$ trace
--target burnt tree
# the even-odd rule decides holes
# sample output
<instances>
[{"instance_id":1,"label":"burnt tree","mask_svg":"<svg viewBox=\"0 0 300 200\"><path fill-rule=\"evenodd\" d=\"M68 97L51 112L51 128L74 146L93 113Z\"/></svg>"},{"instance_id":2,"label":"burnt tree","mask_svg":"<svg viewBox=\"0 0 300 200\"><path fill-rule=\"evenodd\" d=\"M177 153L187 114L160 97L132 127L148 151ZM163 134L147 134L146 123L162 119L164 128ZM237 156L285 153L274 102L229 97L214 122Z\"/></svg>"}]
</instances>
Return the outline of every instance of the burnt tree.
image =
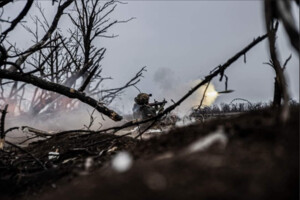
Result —
<instances>
[{"instance_id":1,"label":"burnt tree","mask_svg":"<svg viewBox=\"0 0 300 200\"><path fill-rule=\"evenodd\" d=\"M100 48L94 44L101 38L113 38L118 36L112 34L108 35L108 30L116 24L123 23L130 21L131 19L123 21L117 20L111 20L110 16L120 2L113 0L104 2L97 0L79 1L69 0L62 3L62 1L58 2L57 12L51 24L43 12L42 8L38 3L37 6L40 12L40 16L30 17L35 27L33 28L21 22L32 5L29 0L24 9L17 18L18 22L5 22L13 24L8 29L1 34L0 63L0 101L11 104L11 109L15 109L35 115L37 115L44 111L48 112L76 107L78 100L93 107L110 118L117 121L122 119L122 117L105 106L109 104L128 87L135 86L140 80L145 69L144 67L133 76L127 83L117 88L99 89L99 86L106 80L112 78L102 76L102 70L101 61L104 57L106 50L105 46ZM8 33L12 31L17 24L21 25L34 37L34 44L25 50L19 50L16 45L9 42L6 38ZM36 86L30 100L29 111L22 107L24 99L27 94L28 84ZM68 30L62 30L57 28L60 18L66 13L72 25ZM72 3L74 7L70 10L65 9L70 7ZM38 29L42 29L44 33L42 36Z\"/></svg>"},{"instance_id":2,"label":"burnt tree","mask_svg":"<svg viewBox=\"0 0 300 200\"><path fill-rule=\"evenodd\" d=\"M291 1L276 0L264 0L265 14L265 22L268 35L269 44L269 48L271 60L270 62L272 67L273 67L276 74L274 87L274 91L273 106L281 106L281 98L283 101L283 105L281 109L280 117L282 122L284 122L287 120L289 113L289 96L287 87L286 80L284 73L285 66L282 66L278 58L278 53L276 49L276 31L278 28L279 22L277 21L281 20L287 33L290 40L291 44L299 54L299 33L297 30L293 17L291 9ZM289 59L288 58L284 65L286 65Z\"/></svg>"}]
</instances>

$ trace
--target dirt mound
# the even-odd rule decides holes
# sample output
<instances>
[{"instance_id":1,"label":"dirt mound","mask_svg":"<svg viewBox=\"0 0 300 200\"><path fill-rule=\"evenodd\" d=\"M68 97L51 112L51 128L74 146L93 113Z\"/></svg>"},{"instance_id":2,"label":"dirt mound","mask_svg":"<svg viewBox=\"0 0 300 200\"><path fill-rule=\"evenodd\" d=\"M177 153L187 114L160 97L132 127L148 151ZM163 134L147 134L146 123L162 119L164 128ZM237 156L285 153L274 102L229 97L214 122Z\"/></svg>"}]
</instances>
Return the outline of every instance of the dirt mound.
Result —
<instances>
[{"instance_id":1,"label":"dirt mound","mask_svg":"<svg viewBox=\"0 0 300 200\"><path fill-rule=\"evenodd\" d=\"M299 185L299 108L293 107L289 121L284 126L276 122L275 111L260 111L246 114L227 119L214 120L206 123L195 124L188 127L176 128L167 134L163 134L144 141L125 137L114 136L106 134L78 135L76 133L57 137L30 145L26 150L39 159L47 169L46 170L27 154L17 151L1 152L1 179L0 186L2 195L7 198L48 199L205 199L298 199ZM118 151L127 151L134 159L132 167L127 171L120 173L112 168L110 160ZM57 150L60 154L59 158L54 160L48 160L48 152ZM93 165L87 170L85 164L88 158L93 158Z\"/></svg>"}]
</instances>

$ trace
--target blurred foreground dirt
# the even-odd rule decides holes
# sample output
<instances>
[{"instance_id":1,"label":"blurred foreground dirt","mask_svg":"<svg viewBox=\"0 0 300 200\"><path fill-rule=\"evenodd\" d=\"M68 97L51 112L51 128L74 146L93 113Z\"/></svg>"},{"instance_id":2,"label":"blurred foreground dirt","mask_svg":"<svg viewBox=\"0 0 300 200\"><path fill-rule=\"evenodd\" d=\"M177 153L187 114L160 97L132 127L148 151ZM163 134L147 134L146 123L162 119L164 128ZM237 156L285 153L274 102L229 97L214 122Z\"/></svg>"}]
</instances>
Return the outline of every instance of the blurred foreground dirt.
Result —
<instances>
[{"instance_id":1,"label":"blurred foreground dirt","mask_svg":"<svg viewBox=\"0 0 300 200\"><path fill-rule=\"evenodd\" d=\"M130 137L117 138L109 134L95 135L79 135L75 134L65 135L31 144L26 149L45 164L47 170L41 169L34 160L24 153L11 149L7 152L1 152L0 171L1 178L0 183L0 199L41 199L45 200L62 199L204 199L265 199L299 199L299 107L292 107L289 121L284 125L280 125L275 118L276 112L269 110L253 112L226 119L218 119L207 122L174 129L166 134L161 134L146 140L136 140ZM111 165L111 159L120 151L128 151L134 160L131 169L121 173L114 170ZM60 155L59 159L52 161L48 159L48 152L58 149ZM86 165L87 158L94 160L88 169ZM215 136L214 140L208 137Z\"/></svg>"}]
</instances>

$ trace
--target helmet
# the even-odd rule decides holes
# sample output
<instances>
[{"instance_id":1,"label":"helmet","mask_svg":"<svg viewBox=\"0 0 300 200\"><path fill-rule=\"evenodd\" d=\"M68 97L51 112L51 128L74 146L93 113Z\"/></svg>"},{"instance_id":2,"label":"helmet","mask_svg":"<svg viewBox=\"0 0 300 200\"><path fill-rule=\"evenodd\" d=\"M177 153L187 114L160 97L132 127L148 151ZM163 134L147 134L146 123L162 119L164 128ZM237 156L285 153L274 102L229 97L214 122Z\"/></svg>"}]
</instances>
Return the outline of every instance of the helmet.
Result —
<instances>
[{"instance_id":1,"label":"helmet","mask_svg":"<svg viewBox=\"0 0 300 200\"><path fill-rule=\"evenodd\" d=\"M136 99L134 99L137 104L140 105L144 105L149 103L149 97L152 96L151 94L141 93L137 95L138 96L134 98Z\"/></svg>"}]
</instances>

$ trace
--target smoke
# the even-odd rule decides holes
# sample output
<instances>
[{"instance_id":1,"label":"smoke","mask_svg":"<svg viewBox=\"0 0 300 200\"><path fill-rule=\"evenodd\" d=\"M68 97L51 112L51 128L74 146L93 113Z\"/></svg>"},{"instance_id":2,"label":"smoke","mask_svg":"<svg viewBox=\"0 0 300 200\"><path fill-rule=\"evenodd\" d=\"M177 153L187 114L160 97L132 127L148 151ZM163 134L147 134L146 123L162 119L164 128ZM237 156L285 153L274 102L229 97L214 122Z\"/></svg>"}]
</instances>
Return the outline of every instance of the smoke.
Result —
<instances>
[{"instance_id":1,"label":"smoke","mask_svg":"<svg viewBox=\"0 0 300 200\"><path fill-rule=\"evenodd\" d=\"M103 115L93 108L77 100L76 101L74 108L70 109L64 106L60 109L55 108L53 111L52 104L48 104L41 109L38 114L31 114L30 109L31 104L34 95L35 87L28 85L26 87L26 91L23 97L22 96L23 102L13 99L4 101L0 101L0 110L2 105L8 104L8 113L5 120L5 128L6 130L12 127L16 127L29 126L41 130L49 132L57 132L66 130L87 129L88 126L90 130L97 130L114 126L118 125L125 122L125 120L116 123L107 117ZM19 130L15 130L8 133L6 138L12 142L18 142L22 141L30 135ZM111 109L116 111L121 115L123 115L120 109L118 109L111 107ZM10 94L6 94L10 91L10 88L6 86L5 94L3 94L7 96ZM56 99L70 100L61 95ZM36 95L38 97L43 95L39 89ZM90 127L92 119L94 121ZM36 102L37 105L39 102Z\"/></svg>"},{"instance_id":2,"label":"smoke","mask_svg":"<svg viewBox=\"0 0 300 200\"><path fill-rule=\"evenodd\" d=\"M201 87L196 91L188 98L183 102L177 110L177 114L182 117L182 116L187 115L190 113L192 108L195 107L199 106L201 101L203 97L204 92L207 85L205 85ZM170 95L168 96L173 96L172 98L177 100L183 96L185 94L192 88L197 84L201 82L201 80L196 80L185 83L181 86L178 87L178 89L169 91ZM214 102L217 97L217 93L214 88L213 84L210 83L207 89L205 97L202 103L202 107L209 106Z\"/></svg>"},{"instance_id":3,"label":"smoke","mask_svg":"<svg viewBox=\"0 0 300 200\"><path fill-rule=\"evenodd\" d=\"M40 114L36 116L33 116L29 114L19 115L21 116L15 116L14 117L12 113L8 113L6 118L5 125L6 130L13 127L29 126L41 130L49 132L57 132L66 130L87 129L88 126L92 130L97 130L114 126L120 125L125 123L126 119L119 122L115 122L100 113L92 108L88 106L83 104L78 108L69 112L64 110L49 114ZM31 135L31 134L24 132L20 130L15 130L7 134L6 139L11 142L17 143L23 141ZM89 126L92 120L93 122L91 128Z\"/></svg>"},{"instance_id":4,"label":"smoke","mask_svg":"<svg viewBox=\"0 0 300 200\"><path fill-rule=\"evenodd\" d=\"M211 82L208 86L208 87L205 94L205 98L203 99L202 106L203 107L212 105L218 96L218 92L215 89L214 85ZM207 84L198 89L195 93L195 101L196 105L199 105L204 93L207 86ZM197 84L201 82L201 80L194 80L196 81L192 81L191 86L195 86ZM200 102L199 100L200 98Z\"/></svg>"},{"instance_id":5,"label":"smoke","mask_svg":"<svg viewBox=\"0 0 300 200\"><path fill-rule=\"evenodd\" d=\"M154 82L158 84L158 85L161 89L161 90L165 91L174 89L175 86L176 88L176 84L174 84L177 80L176 76L175 78L175 73L170 68L162 67L163 68L159 68L154 74L153 78Z\"/></svg>"},{"instance_id":6,"label":"smoke","mask_svg":"<svg viewBox=\"0 0 300 200\"><path fill-rule=\"evenodd\" d=\"M29 114L17 116L13 116L13 113L8 113L5 125L6 129L17 126L19 127L24 126L30 126L41 130L57 132L58 131L80 129L86 129L90 124L92 119L94 120L93 125L89 128L92 130L97 130L122 124L126 122L126 118L119 122L115 122L96 111L92 108L82 103L81 102L79 108L68 112L64 110L49 114L41 114L37 117ZM185 82L180 78L175 76L175 72L168 68L161 68L155 72L153 77L154 83L158 86L158 90L154 91L153 90L154 98L160 101L165 98L168 102L167 106L172 104L172 100L177 101L193 87L202 80L194 80ZM201 100L206 86L203 86L187 99L178 107L174 111L180 118L190 113L192 107L199 106ZM202 106L209 106L214 102L218 95L213 85L211 83L208 87ZM8 134L8 138L15 139L19 138L21 142L26 136L22 131L16 131ZM122 115L125 114L119 111L122 109L115 107L110 107Z\"/></svg>"},{"instance_id":7,"label":"smoke","mask_svg":"<svg viewBox=\"0 0 300 200\"><path fill-rule=\"evenodd\" d=\"M93 124L89 129L96 130L102 128L106 128L112 125L118 125L113 121L92 108L84 105L83 107L78 108L71 111L57 111L54 113L45 114L41 114L37 116L26 115L22 115L17 117L13 117L8 120L7 125L8 129L11 126L21 126L25 125L30 126L44 130L49 131L55 131L75 129L81 129L86 126L88 126L93 120Z\"/></svg>"},{"instance_id":8,"label":"smoke","mask_svg":"<svg viewBox=\"0 0 300 200\"><path fill-rule=\"evenodd\" d=\"M167 68L159 68L155 73L153 79L159 87L158 95L160 100L161 99L165 98L168 102L167 106L172 104L172 100L177 101L183 96L192 88L196 85L202 81L200 79L188 81L189 82L184 82L179 78L174 76L175 73L171 69ZM182 117L189 114L192 107L199 106L204 92L207 85L204 85L196 91L178 107L176 109L174 112L179 116ZM202 107L206 106L210 106L216 99L218 95L212 83L210 83L207 89L205 97L202 104Z\"/></svg>"}]
</instances>

